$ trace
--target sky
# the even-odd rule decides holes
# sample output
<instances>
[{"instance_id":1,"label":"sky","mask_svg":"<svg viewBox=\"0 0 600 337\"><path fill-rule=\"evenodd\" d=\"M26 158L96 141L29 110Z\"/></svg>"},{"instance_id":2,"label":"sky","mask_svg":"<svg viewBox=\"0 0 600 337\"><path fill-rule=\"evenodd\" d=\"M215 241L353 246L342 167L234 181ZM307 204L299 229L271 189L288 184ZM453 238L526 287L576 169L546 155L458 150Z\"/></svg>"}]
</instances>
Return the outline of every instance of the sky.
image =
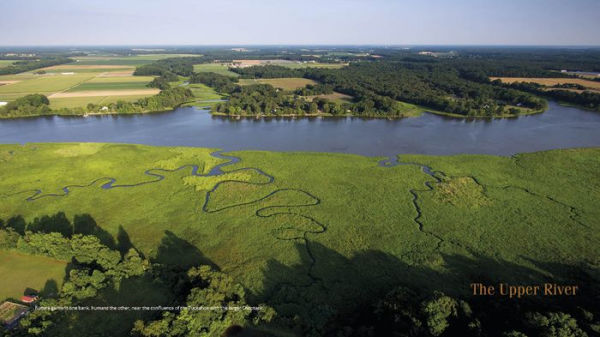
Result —
<instances>
[{"instance_id":1,"label":"sky","mask_svg":"<svg viewBox=\"0 0 600 337\"><path fill-rule=\"evenodd\" d=\"M327 0L55 0L0 0L0 46L65 45L313 45L337 44L341 45L600 45L600 0Z\"/></svg>"}]
</instances>

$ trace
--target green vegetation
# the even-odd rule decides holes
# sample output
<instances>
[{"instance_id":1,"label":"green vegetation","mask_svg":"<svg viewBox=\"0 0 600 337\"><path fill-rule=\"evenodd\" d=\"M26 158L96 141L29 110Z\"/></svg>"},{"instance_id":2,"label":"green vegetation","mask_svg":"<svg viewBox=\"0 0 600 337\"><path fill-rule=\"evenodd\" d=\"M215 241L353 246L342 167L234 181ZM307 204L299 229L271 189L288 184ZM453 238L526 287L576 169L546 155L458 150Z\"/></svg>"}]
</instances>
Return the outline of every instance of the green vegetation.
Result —
<instances>
[{"instance_id":1,"label":"green vegetation","mask_svg":"<svg viewBox=\"0 0 600 337\"><path fill-rule=\"evenodd\" d=\"M3 68L11 65L16 61L14 60L0 60L0 68Z\"/></svg>"},{"instance_id":2,"label":"green vegetation","mask_svg":"<svg viewBox=\"0 0 600 337\"><path fill-rule=\"evenodd\" d=\"M538 95L552 98L562 102L579 105L592 110L600 111L600 93L593 91L584 91L580 93L565 90L549 89L545 86L534 82L517 82L510 84L503 84L506 86L520 90L530 92ZM502 83L498 80L497 85Z\"/></svg>"},{"instance_id":3,"label":"green vegetation","mask_svg":"<svg viewBox=\"0 0 600 337\"><path fill-rule=\"evenodd\" d=\"M107 106L112 103L115 103L119 101L130 102L134 102L149 96L147 95L125 95L123 96L96 96L76 97L54 98L49 98L50 103L50 107L52 110L73 109L88 107L86 106L91 103L91 104L103 106Z\"/></svg>"},{"instance_id":4,"label":"green vegetation","mask_svg":"<svg viewBox=\"0 0 600 337\"><path fill-rule=\"evenodd\" d=\"M293 91L304 87L308 85L313 85L317 83L312 80L301 78L270 78L268 79L243 79L239 81L240 86L241 85L264 84L268 84L274 87L289 91Z\"/></svg>"},{"instance_id":5,"label":"green vegetation","mask_svg":"<svg viewBox=\"0 0 600 337\"><path fill-rule=\"evenodd\" d=\"M162 111L173 109L184 103L193 100L193 94L189 89L181 87L176 87L163 90L157 95L150 97L143 97L131 102L132 98L128 98L121 100L115 97L106 98L104 97L95 97L100 100L96 103L89 102L85 108L79 107L71 109L69 107L77 102L70 98L55 105L55 108L62 106L64 107L54 111L49 107L50 101L46 96L38 94L28 95L9 103L5 106L0 108L0 118L9 118L28 117L48 115L81 115L99 113L118 113L122 114L135 113L142 113Z\"/></svg>"},{"instance_id":6,"label":"green vegetation","mask_svg":"<svg viewBox=\"0 0 600 337\"><path fill-rule=\"evenodd\" d=\"M45 115L50 114L49 101L47 97L43 95L37 94L32 94L19 98L16 100L9 103L0 109L0 117L13 117L32 116Z\"/></svg>"},{"instance_id":7,"label":"green vegetation","mask_svg":"<svg viewBox=\"0 0 600 337\"><path fill-rule=\"evenodd\" d=\"M211 72L216 73L221 75L237 77L239 75L229 70L229 66L219 63L205 63L203 64L197 64L193 66L193 71L196 72Z\"/></svg>"},{"instance_id":8,"label":"green vegetation","mask_svg":"<svg viewBox=\"0 0 600 337\"><path fill-rule=\"evenodd\" d=\"M40 256L27 255L4 250L0 250L0 274L2 277L0 292L0 300L11 298L18 299L24 295L24 291L28 288L40 291L48 284L55 283L60 289L65 273L67 262ZM0 233L1 237L6 233Z\"/></svg>"},{"instance_id":9,"label":"green vegetation","mask_svg":"<svg viewBox=\"0 0 600 337\"><path fill-rule=\"evenodd\" d=\"M48 57L46 58L37 59L31 60L22 60L14 61L11 65L0 67L0 75L11 74L15 74L28 71L51 66L73 62L73 60L65 57Z\"/></svg>"},{"instance_id":10,"label":"green vegetation","mask_svg":"<svg viewBox=\"0 0 600 337\"><path fill-rule=\"evenodd\" d=\"M23 95L36 93L49 94L67 90L91 79L95 76L94 75L88 74L76 74L72 75L47 75L39 76L8 85L0 86L0 97L13 94L23 96Z\"/></svg>"},{"instance_id":11,"label":"green vegetation","mask_svg":"<svg viewBox=\"0 0 600 337\"><path fill-rule=\"evenodd\" d=\"M247 303L255 307L264 304L274 310L216 315L174 311L162 316L72 313L29 317L22 329L34 329L51 320L48 335L75 336L83 326L101 332L105 325L92 322L106 321L112 334L125 335L130 331L150 337L167 331L176 337L206 328L218 335L233 324L281 336L335 335L340 331L372 331L376 336L388 331L414 331L414 335L439 336L464 336L541 335L558 329L591 336L598 323L598 251L600 214L596 204L600 194L596 176L600 168L600 149L559 150L504 157L477 155L443 156L400 155L398 160L407 165L378 166L379 159L345 154L249 152L233 153L242 159L238 164L223 167L223 174L212 176L193 175L191 165L197 165L200 175L226 160L210 156L211 149L157 147L111 144L31 144L0 146L0 215L5 233L28 245L12 246L21 253L38 256L71 256L106 256L106 262L83 260L84 274L72 270L59 296L80 303L132 303L143 292L147 305L195 305L201 303ZM580 285L586 296L544 296L509 300L502 297L473 297L469 283L528 285L546 282ZM140 263L148 269L119 280L113 270L133 271ZM92 249L85 254L63 249L47 250L48 246ZM131 249L139 253L138 263L124 257ZM422 164L432 168L433 176L422 171ZM129 260L127 268L118 267Z\"/></svg>"},{"instance_id":12,"label":"green vegetation","mask_svg":"<svg viewBox=\"0 0 600 337\"><path fill-rule=\"evenodd\" d=\"M107 82L88 82L80 84L70 89L66 92L88 91L105 90L122 90L139 89L143 89L147 87L148 82L132 81L121 80L124 82L117 82L113 81Z\"/></svg>"}]
</instances>

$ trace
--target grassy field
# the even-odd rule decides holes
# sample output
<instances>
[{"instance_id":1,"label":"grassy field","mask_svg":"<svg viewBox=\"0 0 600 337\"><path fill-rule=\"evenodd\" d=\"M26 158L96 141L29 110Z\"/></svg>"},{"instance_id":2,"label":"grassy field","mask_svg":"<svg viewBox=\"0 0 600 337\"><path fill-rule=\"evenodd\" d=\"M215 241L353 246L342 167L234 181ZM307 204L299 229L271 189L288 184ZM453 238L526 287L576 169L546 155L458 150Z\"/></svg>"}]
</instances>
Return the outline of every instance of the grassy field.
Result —
<instances>
[{"instance_id":1,"label":"grassy field","mask_svg":"<svg viewBox=\"0 0 600 337\"><path fill-rule=\"evenodd\" d=\"M229 70L229 66L225 64L217 63L207 63L203 64L198 64L194 65L194 72L211 72L227 76L229 76L236 77L240 75Z\"/></svg>"},{"instance_id":2,"label":"grassy field","mask_svg":"<svg viewBox=\"0 0 600 337\"><path fill-rule=\"evenodd\" d=\"M546 86L552 86L558 84L578 84L583 86L591 90L600 91L600 82L587 80L582 78L527 78L505 77L492 77L489 79L494 80L499 79L503 82L507 83L524 82L532 82L540 84Z\"/></svg>"},{"instance_id":3,"label":"grassy field","mask_svg":"<svg viewBox=\"0 0 600 337\"><path fill-rule=\"evenodd\" d=\"M286 90L293 90L304 87L308 84L316 84L316 82L312 80L303 78L275 78L271 79L241 79L239 82L240 85L263 84L269 84L276 88L280 88Z\"/></svg>"},{"instance_id":4,"label":"grassy field","mask_svg":"<svg viewBox=\"0 0 600 337\"><path fill-rule=\"evenodd\" d=\"M293 69L312 68L321 68L338 69L348 65L349 64L343 63L330 63L308 62L301 62L285 60L276 59L270 60L254 60L242 59L240 60L235 60L233 61L236 66L248 67L249 66L271 65L275 65L289 68Z\"/></svg>"},{"instance_id":5,"label":"grassy field","mask_svg":"<svg viewBox=\"0 0 600 337\"><path fill-rule=\"evenodd\" d=\"M86 56L74 57L77 65L122 65L135 66L152 63L157 60L174 57L189 57L198 56L200 55L186 54L138 54L140 55L124 56Z\"/></svg>"},{"instance_id":6,"label":"grassy field","mask_svg":"<svg viewBox=\"0 0 600 337\"><path fill-rule=\"evenodd\" d=\"M353 98L352 96L351 96L336 92L330 94L317 95L313 96L306 96L306 99L311 101L316 98L323 98L338 103L351 103Z\"/></svg>"},{"instance_id":7,"label":"grassy field","mask_svg":"<svg viewBox=\"0 0 600 337\"><path fill-rule=\"evenodd\" d=\"M122 96L96 96L74 97L66 97L50 98L50 107L54 109L67 108L85 107L87 104L92 103L98 105L104 104L105 105L119 101L134 102L140 99L149 96L147 95L124 95Z\"/></svg>"},{"instance_id":8,"label":"grassy field","mask_svg":"<svg viewBox=\"0 0 600 337\"><path fill-rule=\"evenodd\" d=\"M0 302L7 298L19 299L27 288L34 289L38 291L42 291L48 281L55 281L59 290L65 276L65 270L67 263L63 261L59 261L44 257L25 255L17 253L4 251L0 250L0 275L2 275L0 291Z\"/></svg>"},{"instance_id":9,"label":"grassy field","mask_svg":"<svg viewBox=\"0 0 600 337\"><path fill-rule=\"evenodd\" d=\"M420 163L387 167L377 165L380 159L353 155L318 153L239 152L240 163L223 169L231 173L210 177L190 176L190 168L172 172L161 172L165 180L129 188L101 189L102 180L82 188L72 187L67 197L48 196L29 202L24 200L40 188L43 194L60 194L66 185L87 185L101 177L114 177L118 184L135 184L156 179L143 173L150 168L174 169L187 164L196 164L202 173L223 160L210 156L211 149L157 147L111 144L30 144L0 146L0 195L0 219L20 215L28 222L39 216L64 212L71 219L78 214L88 214L107 232L115 236L122 225L133 245L147 256L184 264L211 261L244 285L252 301L270 303L283 315L303 315L318 302L339 309L379 296L400 283L457 295L467 295L473 278L499 282L531 283L542 277L573 282L568 270L589 262L598 262L600 185L597 178L600 167L600 149L560 150L504 157L476 155L448 156L399 156L400 161ZM193 247L195 254L167 253L159 248L167 235L178 237L183 246ZM281 283L310 296L303 304L289 304L278 294ZM437 171L436 178L422 172L420 164L427 164ZM40 279L48 279L47 272L28 267Z\"/></svg>"},{"instance_id":10,"label":"grassy field","mask_svg":"<svg viewBox=\"0 0 600 337\"><path fill-rule=\"evenodd\" d=\"M41 76L11 84L2 86L0 88L0 98L5 94L18 94L22 96L33 93L37 93L50 94L56 92L67 90L91 79L95 76L94 75L88 74L77 74L73 75L53 75Z\"/></svg>"},{"instance_id":11,"label":"grassy field","mask_svg":"<svg viewBox=\"0 0 600 337\"><path fill-rule=\"evenodd\" d=\"M335 64L327 63L302 63L279 60L270 60L266 61L256 60L236 60L235 62L243 64L244 66L261 65L271 64L285 67L293 69L314 68L319 68L340 69L348 64L337 63ZM222 75L239 77L238 74L229 70L230 64L222 63L208 63L206 64L200 64L194 65L194 72L214 72Z\"/></svg>"},{"instance_id":12,"label":"grassy field","mask_svg":"<svg viewBox=\"0 0 600 337\"><path fill-rule=\"evenodd\" d=\"M0 60L0 68L6 67L14 63L16 61L14 60Z\"/></svg>"},{"instance_id":13,"label":"grassy field","mask_svg":"<svg viewBox=\"0 0 600 337\"><path fill-rule=\"evenodd\" d=\"M347 64L343 63L298 63L294 62L292 63L279 64L279 65L293 69L314 68L340 69L341 68L348 65Z\"/></svg>"},{"instance_id":14,"label":"grassy field","mask_svg":"<svg viewBox=\"0 0 600 337\"><path fill-rule=\"evenodd\" d=\"M148 82L132 81L127 81L127 79L121 79L120 81L98 82L86 82L78 85L69 89L68 92L85 91L108 90L119 90L142 89L146 89Z\"/></svg>"}]
</instances>

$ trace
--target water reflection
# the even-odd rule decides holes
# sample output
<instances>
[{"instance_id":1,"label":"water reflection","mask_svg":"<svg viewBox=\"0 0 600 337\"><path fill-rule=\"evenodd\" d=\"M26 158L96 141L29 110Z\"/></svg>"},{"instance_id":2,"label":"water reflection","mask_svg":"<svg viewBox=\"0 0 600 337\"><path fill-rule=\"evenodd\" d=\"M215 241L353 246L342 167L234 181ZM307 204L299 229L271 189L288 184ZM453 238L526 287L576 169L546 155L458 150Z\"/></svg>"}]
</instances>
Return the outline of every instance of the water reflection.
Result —
<instances>
[{"instance_id":1,"label":"water reflection","mask_svg":"<svg viewBox=\"0 0 600 337\"><path fill-rule=\"evenodd\" d=\"M550 101L549 110L542 114L506 119L461 119L425 114L420 117L393 120L385 119L368 119L355 117L341 118L273 118L263 119L249 118L231 119L220 116L212 116L205 111L192 108L180 108L173 112L164 112L146 115L116 115L80 117L46 117L30 119L0 120L0 143L51 142L113 142L173 146L191 146L221 148L227 150L252 150L343 152L375 156L403 153L437 154L480 153L505 155L558 148L600 146L600 113L559 105Z\"/></svg>"}]
</instances>

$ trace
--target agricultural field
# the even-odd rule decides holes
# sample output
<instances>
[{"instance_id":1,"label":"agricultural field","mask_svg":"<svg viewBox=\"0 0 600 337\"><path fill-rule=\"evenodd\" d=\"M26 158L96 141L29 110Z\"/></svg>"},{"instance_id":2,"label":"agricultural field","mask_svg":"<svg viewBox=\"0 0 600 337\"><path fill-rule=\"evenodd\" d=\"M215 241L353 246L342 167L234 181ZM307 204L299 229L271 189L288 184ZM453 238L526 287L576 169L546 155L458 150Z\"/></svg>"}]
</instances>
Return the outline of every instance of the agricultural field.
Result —
<instances>
[{"instance_id":1,"label":"agricultural field","mask_svg":"<svg viewBox=\"0 0 600 337\"><path fill-rule=\"evenodd\" d=\"M94 55L74 57L77 65L120 65L137 66L151 63L157 60L175 57L192 57L200 55L188 54L139 54L137 55L126 56L120 55L105 56L99 55Z\"/></svg>"},{"instance_id":2,"label":"agricultural field","mask_svg":"<svg viewBox=\"0 0 600 337\"><path fill-rule=\"evenodd\" d=\"M528 82L532 82L540 84L546 86L550 87L559 84L577 84L585 87L590 90L596 91L600 91L600 82L587 80L582 78L530 78L504 77L490 77L490 80L494 80L498 79L505 83Z\"/></svg>"},{"instance_id":3,"label":"agricultural field","mask_svg":"<svg viewBox=\"0 0 600 337\"><path fill-rule=\"evenodd\" d=\"M335 92L331 94L326 94L310 96L306 96L305 98L310 101L314 100L316 98L320 98L327 99L331 101L339 104L344 103L351 103L353 98L352 96L351 96L336 92Z\"/></svg>"},{"instance_id":4,"label":"agricultural field","mask_svg":"<svg viewBox=\"0 0 600 337\"><path fill-rule=\"evenodd\" d=\"M150 76L132 76L134 68L130 66L114 65L72 65L68 64L45 68L46 74L38 75L27 73L5 76L0 76L0 83L7 83L0 87L0 100L9 101L29 94L38 93L46 95L50 100L52 108L69 108L84 107L89 103L95 104L116 102L118 100L132 101L157 94L160 90L145 86L154 78Z\"/></svg>"},{"instance_id":5,"label":"agricultural field","mask_svg":"<svg viewBox=\"0 0 600 337\"><path fill-rule=\"evenodd\" d=\"M348 65L349 64L343 63L327 63L311 62L301 63L295 62L291 62L293 63L277 64L288 68L294 69L315 68L338 69L342 68Z\"/></svg>"},{"instance_id":6,"label":"agricultural field","mask_svg":"<svg viewBox=\"0 0 600 337\"><path fill-rule=\"evenodd\" d=\"M284 90L293 90L305 87L308 84L314 84L318 83L310 79L300 78L275 78L271 79L241 79L239 82L240 85L263 84L269 84L276 88L280 88Z\"/></svg>"},{"instance_id":7,"label":"agricultural field","mask_svg":"<svg viewBox=\"0 0 600 337\"><path fill-rule=\"evenodd\" d=\"M229 65L220 63L206 63L204 64L198 64L194 65L194 72L213 72L218 74L228 76L236 77L240 76L236 73L229 70Z\"/></svg>"},{"instance_id":8,"label":"agricultural field","mask_svg":"<svg viewBox=\"0 0 600 337\"><path fill-rule=\"evenodd\" d=\"M0 68L6 67L14 63L16 61L14 60L0 60Z\"/></svg>"},{"instance_id":9,"label":"agricultural field","mask_svg":"<svg viewBox=\"0 0 600 337\"><path fill-rule=\"evenodd\" d=\"M82 96L60 97L53 97L49 98L50 104L51 107L56 109L67 108L71 108L84 107L91 103L97 105L107 105L111 103L116 103L117 101L134 102L140 99L148 96L148 93L143 95L103 96ZM100 95L104 92L98 92L96 94Z\"/></svg>"},{"instance_id":10,"label":"agricultural field","mask_svg":"<svg viewBox=\"0 0 600 337\"><path fill-rule=\"evenodd\" d=\"M289 68L293 69L312 68L321 68L338 69L348 65L349 64L343 63L330 63L308 62L293 61L276 59L272 60L243 60L233 60L232 64L229 64L229 66L240 67L244 67L266 65L275 65Z\"/></svg>"},{"instance_id":11,"label":"agricultural field","mask_svg":"<svg viewBox=\"0 0 600 337\"><path fill-rule=\"evenodd\" d=\"M42 291L46 288L54 289L54 293L59 289L65 277L65 269L68 262L56 260L41 256L35 256L0 250L0 274L2 277L0 291L0 302L7 298L19 299L28 288L38 291Z\"/></svg>"}]
</instances>

